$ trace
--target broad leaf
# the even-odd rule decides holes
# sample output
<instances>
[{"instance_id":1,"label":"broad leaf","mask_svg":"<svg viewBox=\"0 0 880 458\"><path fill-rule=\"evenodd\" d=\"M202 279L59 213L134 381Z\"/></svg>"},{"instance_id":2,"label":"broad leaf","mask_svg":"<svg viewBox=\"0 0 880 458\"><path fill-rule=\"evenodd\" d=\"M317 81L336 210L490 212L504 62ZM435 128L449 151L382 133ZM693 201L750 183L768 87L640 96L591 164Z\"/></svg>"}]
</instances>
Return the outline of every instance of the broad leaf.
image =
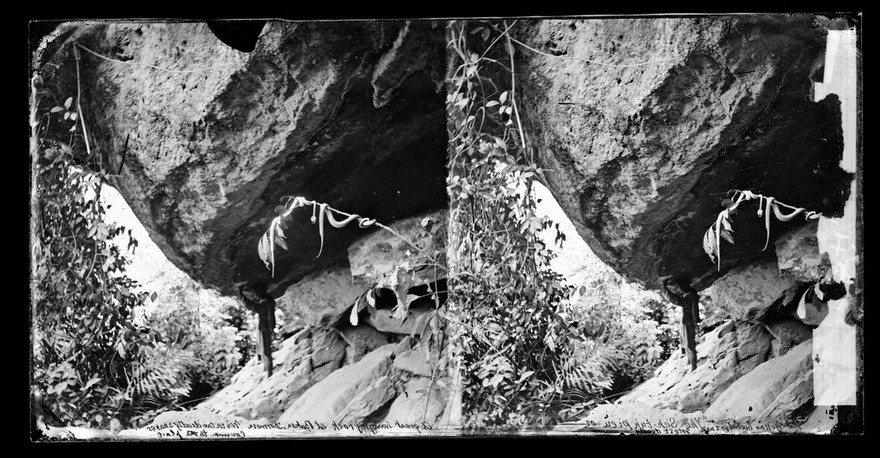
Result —
<instances>
[{"instance_id":1,"label":"broad leaf","mask_svg":"<svg viewBox=\"0 0 880 458\"><path fill-rule=\"evenodd\" d=\"M721 223L722 221L722 227L724 231L733 232L733 230L731 226L731 224L728 217L723 217Z\"/></svg>"},{"instance_id":2,"label":"broad leaf","mask_svg":"<svg viewBox=\"0 0 880 458\"><path fill-rule=\"evenodd\" d=\"M258 253L260 258L266 266L270 270L274 260L270 258L269 244L268 237L268 233L265 233L260 239L258 246Z\"/></svg>"},{"instance_id":3,"label":"broad leaf","mask_svg":"<svg viewBox=\"0 0 880 458\"><path fill-rule=\"evenodd\" d=\"M352 308L350 316L350 322L352 326L357 326L358 324L358 320L359 302L360 298L358 298Z\"/></svg>"},{"instance_id":4,"label":"broad leaf","mask_svg":"<svg viewBox=\"0 0 880 458\"><path fill-rule=\"evenodd\" d=\"M729 243L734 244L734 241L732 236L729 231L723 230L721 232L721 237L728 241Z\"/></svg>"},{"instance_id":5,"label":"broad leaf","mask_svg":"<svg viewBox=\"0 0 880 458\"><path fill-rule=\"evenodd\" d=\"M703 243L703 247L704 251L710 258L714 263L716 259L716 247L715 240L714 227L710 227L704 234Z\"/></svg>"}]
</instances>

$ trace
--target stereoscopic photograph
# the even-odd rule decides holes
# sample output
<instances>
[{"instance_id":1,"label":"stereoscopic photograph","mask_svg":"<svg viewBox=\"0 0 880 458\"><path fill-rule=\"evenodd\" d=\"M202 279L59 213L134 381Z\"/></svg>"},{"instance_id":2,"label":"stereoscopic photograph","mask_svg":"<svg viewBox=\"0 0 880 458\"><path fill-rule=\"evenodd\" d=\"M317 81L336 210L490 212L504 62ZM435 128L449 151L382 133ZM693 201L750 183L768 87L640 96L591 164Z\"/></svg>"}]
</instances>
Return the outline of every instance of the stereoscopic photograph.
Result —
<instances>
[{"instance_id":1,"label":"stereoscopic photograph","mask_svg":"<svg viewBox=\"0 0 880 458\"><path fill-rule=\"evenodd\" d=\"M534 436L769 436L864 435L862 117L861 16L860 12L373 19L78 19L29 21L30 271L30 442L142 442Z\"/></svg>"}]
</instances>

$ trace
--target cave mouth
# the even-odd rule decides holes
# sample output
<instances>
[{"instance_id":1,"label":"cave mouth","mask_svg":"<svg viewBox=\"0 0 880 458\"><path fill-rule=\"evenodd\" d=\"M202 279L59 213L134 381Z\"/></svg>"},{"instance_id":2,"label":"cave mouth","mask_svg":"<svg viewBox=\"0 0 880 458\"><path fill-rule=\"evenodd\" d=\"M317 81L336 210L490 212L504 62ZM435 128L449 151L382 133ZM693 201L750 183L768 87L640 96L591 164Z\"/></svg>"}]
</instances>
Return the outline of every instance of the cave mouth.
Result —
<instances>
[{"instance_id":1,"label":"cave mouth","mask_svg":"<svg viewBox=\"0 0 880 458\"><path fill-rule=\"evenodd\" d=\"M236 50L247 53L254 51L258 40L267 21L263 20L214 20L212 21L207 21L207 25L210 30L220 41Z\"/></svg>"}]
</instances>

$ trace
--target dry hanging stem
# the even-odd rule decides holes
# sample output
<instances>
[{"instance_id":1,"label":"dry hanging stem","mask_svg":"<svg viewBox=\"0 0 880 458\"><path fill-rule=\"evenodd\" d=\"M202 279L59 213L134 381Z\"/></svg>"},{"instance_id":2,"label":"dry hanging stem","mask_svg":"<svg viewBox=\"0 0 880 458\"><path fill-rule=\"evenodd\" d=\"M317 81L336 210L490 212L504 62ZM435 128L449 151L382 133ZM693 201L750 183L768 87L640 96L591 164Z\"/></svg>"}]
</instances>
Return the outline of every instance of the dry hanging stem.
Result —
<instances>
[{"instance_id":1,"label":"dry hanging stem","mask_svg":"<svg viewBox=\"0 0 880 458\"><path fill-rule=\"evenodd\" d=\"M757 215L765 218L766 241L762 251L766 249L769 244L770 230L770 216L771 212L781 221L785 222L804 212L805 219L810 220L818 219L823 214L807 210L801 207L794 207L777 201L772 197L767 197L760 194L755 194L747 190L733 190L732 199L726 199L722 202L727 208L719 213L714 224L704 233L703 242L703 248L712 261L717 263L717 268L720 272L721 253L720 249L722 237L733 245L734 241L732 235L733 230L730 221L730 215L735 213L740 203L751 200L759 200ZM783 213L780 206L794 211L788 214Z\"/></svg>"}]
</instances>

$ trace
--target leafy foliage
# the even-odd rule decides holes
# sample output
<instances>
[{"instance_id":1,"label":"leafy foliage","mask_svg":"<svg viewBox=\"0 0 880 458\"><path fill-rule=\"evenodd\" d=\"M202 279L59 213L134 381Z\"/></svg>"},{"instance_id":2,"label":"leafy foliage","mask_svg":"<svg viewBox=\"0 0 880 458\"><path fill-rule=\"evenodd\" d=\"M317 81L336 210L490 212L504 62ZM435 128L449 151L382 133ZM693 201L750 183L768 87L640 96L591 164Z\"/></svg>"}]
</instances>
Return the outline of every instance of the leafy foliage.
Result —
<instances>
[{"instance_id":1,"label":"leafy foliage","mask_svg":"<svg viewBox=\"0 0 880 458\"><path fill-rule=\"evenodd\" d=\"M103 222L105 210L99 198L106 175L105 171L91 172L86 167L96 164L90 154L74 146L80 138L76 123L83 120L73 109L73 97L61 103L37 95L52 95L39 87L35 77L32 102L32 142L33 176L36 200L32 217L32 299L34 330L34 383L42 401L42 407L50 412L46 420L66 424L105 426L127 406L132 406L137 389L130 382L148 356L144 352L145 338L132 323L132 309L147 300L148 293L135 291L136 283L123 274L127 261L123 251L110 240L124 232L126 228ZM136 247L136 241L131 240L128 247Z\"/></svg>"},{"instance_id":2,"label":"leafy foliage","mask_svg":"<svg viewBox=\"0 0 880 458\"><path fill-rule=\"evenodd\" d=\"M561 419L566 421L580 418L597 404L625 392L634 385L647 379L653 371L678 345L678 319L671 315L677 311L675 307L657 300L652 295L631 287L624 287L622 278L611 270L598 274L580 289L583 293L579 301L565 310L566 319L576 325L584 340L572 342L576 350L570 359L570 364L583 368L583 378L590 382L565 393L562 403L565 407L560 413Z\"/></svg>"},{"instance_id":3,"label":"leafy foliage","mask_svg":"<svg viewBox=\"0 0 880 458\"><path fill-rule=\"evenodd\" d=\"M175 285L163 292L163 300L155 305L144 307L142 322L157 344L149 353L149 367L162 366L151 373L158 375L162 374L168 385L158 384L162 391L150 394L157 405L177 409L186 407L228 384L231 378L242 366L246 360L244 352L253 353L253 331L250 327L249 316L239 308L234 300L221 300L220 296L203 290L200 295L196 285ZM148 421L162 410L144 409L138 419L142 423ZM237 322L234 315L241 315Z\"/></svg>"},{"instance_id":4,"label":"leafy foliage","mask_svg":"<svg viewBox=\"0 0 880 458\"><path fill-rule=\"evenodd\" d=\"M449 251L451 277L450 313L458 319L455 356L461 365L463 410L467 427L501 426L514 428L547 426L557 420L562 397L566 391L592 389L603 381L590 375L604 364L604 356L594 352L588 341L579 347L573 344L582 338L563 319L563 305L572 291L548 265L555 253L539 239L538 232L553 227L553 221L536 213L536 202L530 185L542 174L528 149L519 120L513 73L502 62L514 65L512 44L503 30L488 22L473 24L452 21L448 28L448 47L452 50L447 95L449 154L447 188L451 200ZM593 366L576 363L578 354L594 355Z\"/></svg>"},{"instance_id":5,"label":"leafy foliage","mask_svg":"<svg viewBox=\"0 0 880 458\"><path fill-rule=\"evenodd\" d=\"M594 278L590 285L582 285L580 295L587 298L572 305L573 289L549 266L556 253L540 233L556 229L554 244L563 245L565 236L551 219L539 215L532 187L536 179L543 182L543 171L537 165L520 121L515 80L515 54L507 23L480 22L476 23L452 22L448 28L449 68L447 99L449 154L447 186L451 201L449 252L451 287L449 310L457 318L456 359L460 361L466 427L541 427L579 416L615 392L645 380L669 350L662 345L663 324L653 320L647 303L622 300L611 291L620 286L618 277ZM665 319L671 345L677 345L676 328L669 324L665 308L660 319Z\"/></svg>"},{"instance_id":6,"label":"leafy foliage","mask_svg":"<svg viewBox=\"0 0 880 458\"><path fill-rule=\"evenodd\" d=\"M135 250L138 244L129 230L126 249L117 246L127 229L107 221L100 191L111 177L102 163L100 155L92 153L79 101L79 56L74 46L64 46L53 58L69 58L73 48L77 66L76 79L71 83L71 75L56 73L57 65L50 63L33 76L31 91L32 223L31 240L32 270L33 370L34 412L40 421L60 426L71 425L105 428L116 421L137 427L164 410L180 408L178 401L189 393L193 381L223 382L238 363L235 328L214 326L223 316L191 316L185 304L181 309L155 314L147 321L138 321L137 313L158 297L155 292L140 291L139 285L124 274L127 264L126 250ZM75 82L77 96L64 98L56 96L54 90L70 90ZM210 328L194 327L193 323L206 323Z\"/></svg>"},{"instance_id":7,"label":"leafy foliage","mask_svg":"<svg viewBox=\"0 0 880 458\"><path fill-rule=\"evenodd\" d=\"M678 348L680 340L680 316L675 316L681 314L680 309L663 301L650 300L645 303L647 317L654 322L657 329L655 333L655 339L660 351L657 357L658 361L665 361L671 356L673 351Z\"/></svg>"},{"instance_id":8,"label":"leafy foliage","mask_svg":"<svg viewBox=\"0 0 880 458\"><path fill-rule=\"evenodd\" d=\"M766 239L764 249L769 245L771 213L779 220L785 222L803 213L806 220L814 220L822 217L821 213L809 211L801 207L795 207L778 202L772 197L767 197L760 194L755 194L747 190L730 190L731 198L722 200L722 205L726 208L719 213L714 224L708 228L703 237L703 248L712 261L717 263L717 267L720 272L721 258L721 238L734 245L733 230L730 220L732 215L736 213L739 206L743 201L758 200L757 216L765 219ZM793 211L787 214L783 213L780 207L784 207Z\"/></svg>"}]
</instances>

